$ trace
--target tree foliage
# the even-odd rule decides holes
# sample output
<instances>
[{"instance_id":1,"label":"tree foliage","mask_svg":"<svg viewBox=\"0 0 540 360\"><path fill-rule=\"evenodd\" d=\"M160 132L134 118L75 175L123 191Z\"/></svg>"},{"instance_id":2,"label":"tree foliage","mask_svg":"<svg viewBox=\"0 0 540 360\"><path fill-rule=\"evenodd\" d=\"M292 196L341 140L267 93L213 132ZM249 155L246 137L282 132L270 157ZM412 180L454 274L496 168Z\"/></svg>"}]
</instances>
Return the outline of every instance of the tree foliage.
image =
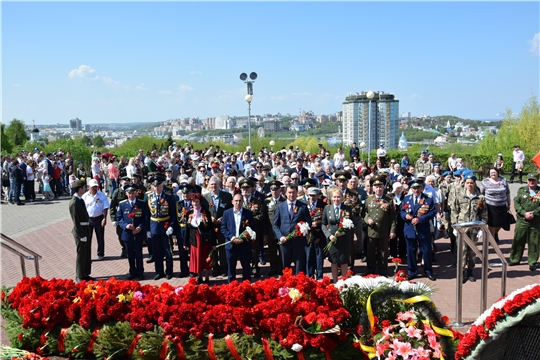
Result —
<instances>
[{"instance_id":1,"label":"tree foliage","mask_svg":"<svg viewBox=\"0 0 540 360\"><path fill-rule=\"evenodd\" d=\"M26 133L24 122L20 120L14 118L10 123L6 131L7 136L11 141L14 146L18 146L23 145L29 140L29 136Z\"/></svg>"},{"instance_id":2,"label":"tree foliage","mask_svg":"<svg viewBox=\"0 0 540 360\"><path fill-rule=\"evenodd\" d=\"M100 135L98 135L93 138L92 143L96 148L101 148L105 146L105 142L102 136Z\"/></svg>"},{"instance_id":3,"label":"tree foliage","mask_svg":"<svg viewBox=\"0 0 540 360\"><path fill-rule=\"evenodd\" d=\"M1 152L4 154L8 154L12 152L13 146L10 139L6 133L5 130L5 124L1 123L3 124L0 124L0 131L1 139L0 137L1 145Z\"/></svg>"}]
</instances>

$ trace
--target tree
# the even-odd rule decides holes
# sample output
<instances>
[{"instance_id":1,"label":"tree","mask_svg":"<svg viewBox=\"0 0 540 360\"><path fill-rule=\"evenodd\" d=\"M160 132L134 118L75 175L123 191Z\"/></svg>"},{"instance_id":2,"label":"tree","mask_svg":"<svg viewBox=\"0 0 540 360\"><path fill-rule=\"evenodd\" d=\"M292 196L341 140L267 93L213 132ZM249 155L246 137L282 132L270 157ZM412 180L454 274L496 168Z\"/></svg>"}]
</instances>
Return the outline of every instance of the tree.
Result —
<instances>
[{"instance_id":1,"label":"tree","mask_svg":"<svg viewBox=\"0 0 540 360\"><path fill-rule=\"evenodd\" d=\"M92 142L95 148L101 148L105 146L105 142L102 136L100 135L96 135L98 136L95 136Z\"/></svg>"},{"instance_id":2,"label":"tree","mask_svg":"<svg viewBox=\"0 0 540 360\"><path fill-rule=\"evenodd\" d=\"M92 145L92 141L90 137L86 135L84 135L81 139L82 143L88 146Z\"/></svg>"},{"instance_id":3,"label":"tree","mask_svg":"<svg viewBox=\"0 0 540 360\"><path fill-rule=\"evenodd\" d=\"M14 118L10 123L10 124L6 130L6 135L12 142L13 146L22 146L25 142L29 140L29 136L26 133L24 122L20 120Z\"/></svg>"},{"instance_id":4,"label":"tree","mask_svg":"<svg viewBox=\"0 0 540 360\"><path fill-rule=\"evenodd\" d=\"M0 138L1 144L1 149L2 153L6 153L9 154L12 152L13 146L10 140L5 131L5 124L0 124L0 130L1 140Z\"/></svg>"}]
</instances>

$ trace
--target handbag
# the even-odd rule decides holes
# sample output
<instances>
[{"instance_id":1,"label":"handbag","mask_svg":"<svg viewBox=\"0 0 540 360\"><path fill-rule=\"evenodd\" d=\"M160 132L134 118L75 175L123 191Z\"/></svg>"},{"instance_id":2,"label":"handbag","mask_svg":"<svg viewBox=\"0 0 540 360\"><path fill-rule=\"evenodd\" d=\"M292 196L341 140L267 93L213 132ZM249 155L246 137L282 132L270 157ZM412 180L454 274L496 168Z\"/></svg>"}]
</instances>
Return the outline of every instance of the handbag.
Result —
<instances>
[{"instance_id":1,"label":"handbag","mask_svg":"<svg viewBox=\"0 0 540 360\"><path fill-rule=\"evenodd\" d=\"M510 212L507 212L508 221L510 225L514 224L516 223L516 219L514 215Z\"/></svg>"}]
</instances>

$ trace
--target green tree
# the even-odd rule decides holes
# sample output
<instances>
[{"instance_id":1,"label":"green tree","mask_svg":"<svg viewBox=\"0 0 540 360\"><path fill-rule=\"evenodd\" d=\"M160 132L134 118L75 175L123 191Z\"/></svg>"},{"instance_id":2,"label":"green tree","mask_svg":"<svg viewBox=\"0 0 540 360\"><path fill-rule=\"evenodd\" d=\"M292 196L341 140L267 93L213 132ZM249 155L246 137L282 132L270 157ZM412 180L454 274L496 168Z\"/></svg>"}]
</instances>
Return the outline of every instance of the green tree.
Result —
<instances>
[{"instance_id":1,"label":"green tree","mask_svg":"<svg viewBox=\"0 0 540 360\"><path fill-rule=\"evenodd\" d=\"M29 140L29 136L26 133L24 122L20 120L14 118L10 123L7 129L6 128L6 133L7 137L11 140L14 146L21 146Z\"/></svg>"},{"instance_id":2,"label":"green tree","mask_svg":"<svg viewBox=\"0 0 540 360\"><path fill-rule=\"evenodd\" d=\"M105 146L105 142L102 136L100 135L96 135L98 136L95 136L92 142L95 148L101 148Z\"/></svg>"},{"instance_id":3,"label":"green tree","mask_svg":"<svg viewBox=\"0 0 540 360\"><path fill-rule=\"evenodd\" d=\"M92 141L90 137L86 135L84 135L81 139L82 143L88 146L92 145Z\"/></svg>"},{"instance_id":4,"label":"green tree","mask_svg":"<svg viewBox=\"0 0 540 360\"><path fill-rule=\"evenodd\" d=\"M0 131L1 139L0 137L1 145L1 152L4 154L9 154L12 152L13 146L10 140L5 131L5 124L1 123L3 124L0 124Z\"/></svg>"}]
</instances>

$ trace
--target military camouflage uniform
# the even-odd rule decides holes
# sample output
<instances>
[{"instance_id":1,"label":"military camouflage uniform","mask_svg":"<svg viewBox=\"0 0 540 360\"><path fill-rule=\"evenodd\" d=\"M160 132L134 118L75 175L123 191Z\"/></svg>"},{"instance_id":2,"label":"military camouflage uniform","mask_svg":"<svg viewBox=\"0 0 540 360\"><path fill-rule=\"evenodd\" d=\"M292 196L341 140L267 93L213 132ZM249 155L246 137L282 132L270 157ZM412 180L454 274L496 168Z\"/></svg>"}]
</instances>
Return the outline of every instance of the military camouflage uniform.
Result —
<instances>
[{"instance_id":1,"label":"military camouflage uniform","mask_svg":"<svg viewBox=\"0 0 540 360\"><path fill-rule=\"evenodd\" d=\"M510 255L510 262L517 265L521 260L522 256L524 252L525 244L528 243L528 263L530 267L536 267L536 263L539 257L540 223L540 187L537 185L534 191L531 192L528 186L522 187L518 190L516 197L514 199L514 205L516 212L516 224L514 232L514 241L513 239ZM525 212L533 212L534 216L531 220L524 220Z\"/></svg>"}]
</instances>

